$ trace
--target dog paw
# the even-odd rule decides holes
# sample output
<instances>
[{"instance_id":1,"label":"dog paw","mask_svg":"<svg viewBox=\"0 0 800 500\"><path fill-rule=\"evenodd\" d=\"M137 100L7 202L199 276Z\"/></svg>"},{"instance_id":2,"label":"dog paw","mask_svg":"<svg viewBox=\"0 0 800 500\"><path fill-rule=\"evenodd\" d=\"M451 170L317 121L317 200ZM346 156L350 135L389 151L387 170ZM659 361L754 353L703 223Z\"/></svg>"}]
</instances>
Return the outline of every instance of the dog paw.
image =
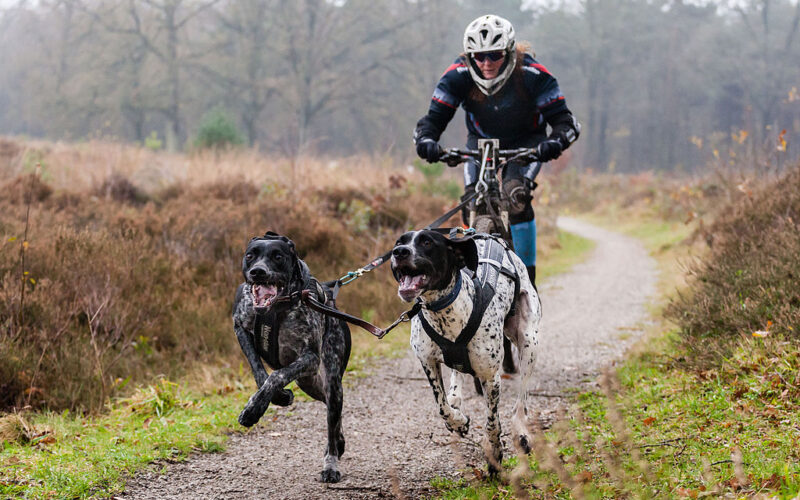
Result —
<instances>
[{"instance_id":1,"label":"dog paw","mask_svg":"<svg viewBox=\"0 0 800 500\"><path fill-rule=\"evenodd\" d=\"M470 424L470 419L467 415L465 418L462 414L460 419L463 420L463 423L458 423L452 426L451 423L446 421L446 427L450 432L454 432L458 434L462 437L466 437L468 433Z\"/></svg>"},{"instance_id":2,"label":"dog paw","mask_svg":"<svg viewBox=\"0 0 800 500\"><path fill-rule=\"evenodd\" d=\"M240 414L238 418L238 422L245 427L251 427L258 422L264 412L261 412L253 406L247 405L244 409Z\"/></svg>"},{"instance_id":3,"label":"dog paw","mask_svg":"<svg viewBox=\"0 0 800 500\"><path fill-rule=\"evenodd\" d=\"M497 467L490 463L488 465L488 474L490 479L494 479L498 478L500 471Z\"/></svg>"},{"instance_id":4,"label":"dog paw","mask_svg":"<svg viewBox=\"0 0 800 500\"><path fill-rule=\"evenodd\" d=\"M338 483L341 479L341 474L338 470L332 469L326 469L321 472L321 481L324 483Z\"/></svg>"},{"instance_id":5,"label":"dog paw","mask_svg":"<svg viewBox=\"0 0 800 500\"><path fill-rule=\"evenodd\" d=\"M525 454L530 454L531 450L531 446L528 439L526 435L520 435L518 439L518 444Z\"/></svg>"},{"instance_id":6,"label":"dog paw","mask_svg":"<svg viewBox=\"0 0 800 500\"><path fill-rule=\"evenodd\" d=\"M456 429L456 432L462 437L466 437L469 431L470 423L470 418L466 416L466 421L463 425Z\"/></svg>"},{"instance_id":7,"label":"dog paw","mask_svg":"<svg viewBox=\"0 0 800 500\"><path fill-rule=\"evenodd\" d=\"M282 389L277 391L272 397L271 402L276 405L285 407L289 406L293 403L294 399L294 395L292 391L287 389Z\"/></svg>"}]
</instances>

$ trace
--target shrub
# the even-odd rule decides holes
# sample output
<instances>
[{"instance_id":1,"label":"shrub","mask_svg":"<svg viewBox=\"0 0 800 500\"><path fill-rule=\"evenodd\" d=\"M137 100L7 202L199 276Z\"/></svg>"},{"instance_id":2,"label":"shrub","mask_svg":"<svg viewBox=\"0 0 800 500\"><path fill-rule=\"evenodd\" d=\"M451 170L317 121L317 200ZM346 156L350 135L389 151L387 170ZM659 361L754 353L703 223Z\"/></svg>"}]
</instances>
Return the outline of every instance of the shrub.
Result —
<instances>
[{"instance_id":1,"label":"shrub","mask_svg":"<svg viewBox=\"0 0 800 500\"><path fill-rule=\"evenodd\" d=\"M207 114L202 120L193 144L199 149L220 149L243 144L244 140L243 136L236 126L232 119L225 113L219 110L215 110Z\"/></svg>"},{"instance_id":2,"label":"shrub","mask_svg":"<svg viewBox=\"0 0 800 500\"><path fill-rule=\"evenodd\" d=\"M681 295L671 303L666 312L668 317L680 325L684 341L697 354L701 361L711 361L727 351L730 341L739 339L741 334L749 336L755 331L766 331L770 334L783 334L796 342L800 329L800 262L797 257L800 253L800 166L778 181L728 206L711 226L703 230L706 241L711 244L708 256L690 265L691 293Z\"/></svg>"},{"instance_id":3,"label":"shrub","mask_svg":"<svg viewBox=\"0 0 800 500\"><path fill-rule=\"evenodd\" d=\"M144 143L145 148L153 151L157 151L163 148L163 141L159 138L156 131L151 131L151 134L145 138Z\"/></svg>"}]
</instances>

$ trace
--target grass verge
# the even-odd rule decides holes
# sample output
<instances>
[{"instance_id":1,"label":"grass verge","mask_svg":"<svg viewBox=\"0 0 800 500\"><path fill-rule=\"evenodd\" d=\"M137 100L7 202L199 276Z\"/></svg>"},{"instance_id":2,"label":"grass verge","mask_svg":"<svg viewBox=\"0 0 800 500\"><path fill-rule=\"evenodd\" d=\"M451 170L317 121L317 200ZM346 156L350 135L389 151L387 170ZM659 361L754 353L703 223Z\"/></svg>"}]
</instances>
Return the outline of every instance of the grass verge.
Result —
<instances>
[{"instance_id":1,"label":"grass verge","mask_svg":"<svg viewBox=\"0 0 800 500\"><path fill-rule=\"evenodd\" d=\"M210 393L188 390L166 380L138 389L132 397L114 401L105 415L94 417L85 417L69 413L7 414L2 420L22 419L29 433L10 433L3 436L3 447L0 451L0 498L104 498L122 491L127 477L154 460L182 461L193 452L217 452L223 450L227 432L231 431L239 412L248 398L238 379L228 376L230 384Z\"/></svg>"}]
</instances>

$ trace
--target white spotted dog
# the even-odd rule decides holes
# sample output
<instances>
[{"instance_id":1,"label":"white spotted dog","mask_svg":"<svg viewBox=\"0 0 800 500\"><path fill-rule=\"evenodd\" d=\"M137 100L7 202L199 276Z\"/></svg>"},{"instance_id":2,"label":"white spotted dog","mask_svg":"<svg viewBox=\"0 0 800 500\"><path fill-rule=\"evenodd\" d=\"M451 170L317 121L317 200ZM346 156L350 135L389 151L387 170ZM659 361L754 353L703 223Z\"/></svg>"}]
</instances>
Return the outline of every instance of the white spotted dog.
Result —
<instances>
[{"instance_id":1,"label":"white spotted dog","mask_svg":"<svg viewBox=\"0 0 800 500\"><path fill-rule=\"evenodd\" d=\"M502 458L501 428L498 415L505 336L518 348L519 388L513 411L514 437L527 453L529 447L526 431L527 387L534 366L541 309L539 297L528 276L524 263L502 240L483 234L449 239L439 232L423 230L405 233L396 241L391 258L393 275L399 284L398 295L406 302L417 301L412 311L411 346L423 367L448 430L464 436L468 432L470 419L460 411L462 380L461 373L472 375L480 382L488 409L486 432L492 456L487 456L490 474L497 474ZM451 367L450 389L446 395L443 385L441 363Z\"/></svg>"}]
</instances>

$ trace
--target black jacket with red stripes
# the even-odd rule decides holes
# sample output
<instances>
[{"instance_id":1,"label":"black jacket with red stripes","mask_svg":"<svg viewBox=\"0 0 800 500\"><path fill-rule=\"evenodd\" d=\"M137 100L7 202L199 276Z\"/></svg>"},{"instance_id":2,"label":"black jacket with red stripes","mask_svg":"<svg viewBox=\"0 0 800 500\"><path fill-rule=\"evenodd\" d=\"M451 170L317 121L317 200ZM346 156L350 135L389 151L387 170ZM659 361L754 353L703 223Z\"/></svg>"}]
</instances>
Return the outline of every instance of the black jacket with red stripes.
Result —
<instances>
[{"instance_id":1,"label":"black jacket with red stripes","mask_svg":"<svg viewBox=\"0 0 800 500\"><path fill-rule=\"evenodd\" d=\"M426 137L438 141L459 106L463 106L466 113L466 125L469 133L467 147L476 148L478 138L499 138L501 148L533 147L547 137L547 125L551 125L550 137L558 139L566 149L579 135L580 127L567 106L563 95L554 76L530 54L518 52L516 68L504 86L494 95L486 96L475 85L469 72L465 55L460 56L444 73L435 88L428 113L418 121L414 136L416 142Z\"/></svg>"}]
</instances>

